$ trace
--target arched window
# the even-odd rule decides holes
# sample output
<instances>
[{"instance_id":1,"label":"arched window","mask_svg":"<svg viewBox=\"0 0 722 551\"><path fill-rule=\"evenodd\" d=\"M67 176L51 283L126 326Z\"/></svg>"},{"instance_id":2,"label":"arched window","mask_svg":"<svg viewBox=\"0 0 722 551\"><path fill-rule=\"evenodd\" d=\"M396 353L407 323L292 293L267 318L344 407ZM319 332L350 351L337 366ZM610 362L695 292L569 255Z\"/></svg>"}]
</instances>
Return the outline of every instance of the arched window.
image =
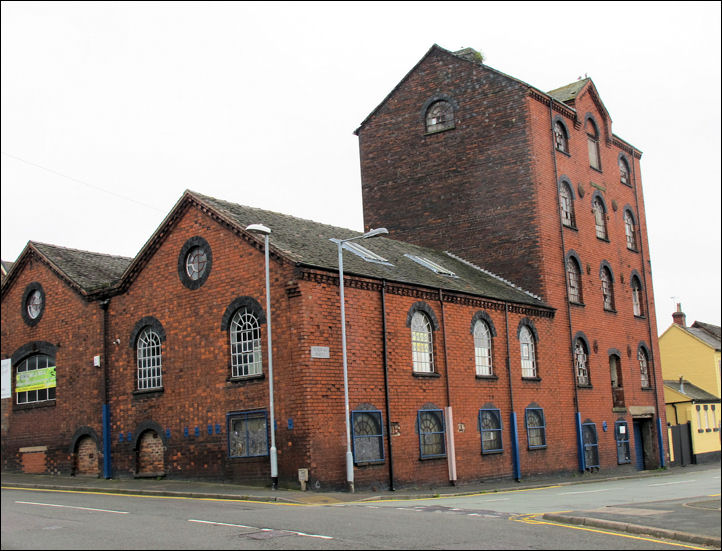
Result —
<instances>
[{"instance_id":1,"label":"arched window","mask_svg":"<svg viewBox=\"0 0 722 551\"><path fill-rule=\"evenodd\" d=\"M443 411L435 409L423 409L418 411L417 423L419 436L420 454L420 458L441 457L446 455L445 446L445 427Z\"/></svg>"},{"instance_id":2,"label":"arched window","mask_svg":"<svg viewBox=\"0 0 722 551\"><path fill-rule=\"evenodd\" d=\"M28 357L18 364L16 370L15 393L16 391L16 403L19 404L42 402L56 399L56 386L55 363L54 359L45 354L36 354Z\"/></svg>"},{"instance_id":3,"label":"arched window","mask_svg":"<svg viewBox=\"0 0 722 551\"><path fill-rule=\"evenodd\" d=\"M569 154L568 145L568 137L566 129L563 123L557 121L554 125L554 133L555 145L556 149L560 151Z\"/></svg>"},{"instance_id":4,"label":"arched window","mask_svg":"<svg viewBox=\"0 0 722 551\"><path fill-rule=\"evenodd\" d=\"M420 311L415 311L412 317L411 323L413 371L423 373L432 373L434 370L433 357L433 340L432 325L427 315Z\"/></svg>"},{"instance_id":5,"label":"arched window","mask_svg":"<svg viewBox=\"0 0 722 551\"><path fill-rule=\"evenodd\" d=\"M234 315L231 321L230 328L231 360L231 377L241 377L262 374L262 356L259 320L249 308L245 307L238 310Z\"/></svg>"},{"instance_id":6,"label":"arched window","mask_svg":"<svg viewBox=\"0 0 722 551\"><path fill-rule=\"evenodd\" d=\"M598 142L599 144L599 134L596 126L592 119L588 118L585 125L585 130L587 135L589 159L590 166L595 169L601 170L599 151Z\"/></svg>"},{"instance_id":7,"label":"arched window","mask_svg":"<svg viewBox=\"0 0 722 551\"><path fill-rule=\"evenodd\" d=\"M567 182L562 182L559 189L560 199L560 209L562 221L565 226L571 227L575 227L575 220L572 190Z\"/></svg>"},{"instance_id":8,"label":"arched window","mask_svg":"<svg viewBox=\"0 0 722 551\"><path fill-rule=\"evenodd\" d=\"M353 440L353 455L355 464L384 461L383 432L381 412L377 410L362 411L353 411L351 414L351 425Z\"/></svg>"},{"instance_id":9,"label":"arched window","mask_svg":"<svg viewBox=\"0 0 722 551\"><path fill-rule=\"evenodd\" d=\"M546 431L544 413L542 408L531 406L526 408L525 413L525 421L527 432L528 445L529 449L536 449L546 447Z\"/></svg>"},{"instance_id":10,"label":"arched window","mask_svg":"<svg viewBox=\"0 0 722 551\"><path fill-rule=\"evenodd\" d=\"M477 320L474 326L474 340L475 352L476 374L482 376L489 376L493 374L492 363L491 333L487 324L481 320Z\"/></svg>"},{"instance_id":11,"label":"arched window","mask_svg":"<svg viewBox=\"0 0 722 551\"><path fill-rule=\"evenodd\" d=\"M575 257L571 255L567 260L568 287L569 301L578 304L582 304L583 300L581 278L581 269Z\"/></svg>"},{"instance_id":12,"label":"arched window","mask_svg":"<svg viewBox=\"0 0 722 551\"><path fill-rule=\"evenodd\" d=\"M482 454L499 453L503 451L502 440L502 430L501 411L490 404L479 410L479 427L481 435L481 446Z\"/></svg>"},{"instance_id":13,"label":"arched window","mask_svg":"<svg viewBox=\"0 0 722 551\"><path fill-rule=\"evenodd\" d=\"M528 327L525 325L520 328L519 335L521 354L521 365L522 377L532 378L537 377L537 371L535 359L535 345L532 333Z\"/></svg>"},{"instance_id":14,"label":"arched window","mask_svg":"<svg viewBox=\"0 0 722 551\"><path fill-rule=\"evenodd\" d=\"M611 272L607 266L603 266L600 272L601 285L603 297L603 305L605 310L611 311L615 310L614 302L613 281Z\"/></svg>"},{"instance_id":15,"label":"arched window","mask_svg":"<svg viewBox=\"0 0 722 551\"><path fill-rule=\"evenodd\" d=\"M639 279L636 275L632 275L631 282L633 305L633 309L634 315L640 317L644 315L643 305L642 288L641 283Z\"/></svg>"},{"instance_id":16,"label":"arched window","mask_svg":"<svg viewBox=\"0 0 722 551\"><path fill-rule=\"evenodd\" d=\"M631 185L629 166L624 158L620 156L619 161L620 178L620 182L625 185Z\"/></svg>"},{"instance_id":17,"label":"arched window","mask_svg":"<svg viewBox=\"0 0 722 551\"><path fill-rule=\"evenodd\" d=\"M455 124L454 117L454 110L452 104L446 101L443 100L432 103L429 107L426 113L426 132L436 132L454 128Z\"/></svg>"},{"instance_id":18,"label":"arched window","mask_svg":"<svg viewBox=\"0 0 722 551\"><path fill-rule=\"evenodd\" d=\"M150 327L145 327L140 333L136 342L137 360L137 390L143 390L162 388L162 354L161 337Z\"/></svg>"},{"instance_id":19,"label":"arched window","mask_svg":"<svg viewBox=\"0 0 722 551\"><path fill-rule=\"evenodd\" d=\"M635 227L633 216L629 210L624 210L624 220L626 240L626 244L628 249L633 250L637 250Z\"/></svg>"},{"instance_id":20,"label":"arched window","mask_svg":"<svg viewBox=\"0 0 722 551\"><path fill-rule=\"evenodd\" d=\"M590 385L589 369L588 352L586 344L582 338L576 338L574 353L575 365L575 371L578 385Z\"/></svg>"},{"instance_id":21,"label":"arched window","mask_svg":"<svg viewBox=\"0 0 722 551\"><path fill-rule=\"evenodd\" d=\"M613 403L613 407L625 407L623 385L623 376L620 357L616 354L610 354L609 359L610 378L611 382Z\"/></svg>"},{"instance_id":22,"label":"arched window","mask_svg":"<svg viewBox=\"0 0 722 551\"><path fill-rule=\"evenodd\" d=\"M592 208L595 220L595 224L596 236L600 239L607 240L606 211L604 204L601 198L597 196L593 199Z\"/></svg>"},{"instance_id":23,"label":"arched window","mask_svg":"<svg viewBox=\"0 0 722 551\"><path fill-rule=\"evenodd\" d=\"M641 384L642 388L650 388L648 355L644 347L640 345L638 352L638 358L640 369L640 376Z\"/></svg>"}]
</instances>

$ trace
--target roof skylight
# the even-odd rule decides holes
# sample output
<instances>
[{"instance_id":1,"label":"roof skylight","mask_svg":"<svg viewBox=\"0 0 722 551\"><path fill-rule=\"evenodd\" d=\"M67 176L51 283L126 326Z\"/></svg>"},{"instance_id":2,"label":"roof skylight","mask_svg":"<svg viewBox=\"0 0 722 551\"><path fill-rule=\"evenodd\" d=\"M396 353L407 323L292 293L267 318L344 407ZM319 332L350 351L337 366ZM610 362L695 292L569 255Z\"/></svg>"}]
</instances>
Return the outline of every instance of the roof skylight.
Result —
<instances>
[{"instance_id":1,"label":"roof skylight","mask_svg":"<svg viewBox=\"0 0 722 551\"><path fill-rule=\"evenodd\" d=\"M392 265L388 260L355 242L347 242L343 243L342 247L369 262L387 265ZM337 244L340 240L332 237L331 241Z\"/></svg>"},{"instance_id":2,"label":"roof skylight","mask_svg":"<svg viewBox=\"0 0 722 551\"><path fill-rule=\"evenodd\" d=\"M455 273L432 261L427 258L409 254L403 255L428 269L429 269L440 275L443 275L451 277L458 277Z\"/></svg>"}]
</instances>

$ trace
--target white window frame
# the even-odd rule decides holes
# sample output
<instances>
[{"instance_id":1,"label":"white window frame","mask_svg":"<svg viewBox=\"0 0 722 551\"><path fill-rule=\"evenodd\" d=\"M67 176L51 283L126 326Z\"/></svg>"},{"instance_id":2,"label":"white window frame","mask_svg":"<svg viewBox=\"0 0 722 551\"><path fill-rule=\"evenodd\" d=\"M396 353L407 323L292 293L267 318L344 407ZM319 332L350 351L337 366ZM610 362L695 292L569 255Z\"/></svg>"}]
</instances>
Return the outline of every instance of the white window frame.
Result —
<instances>
[{"instance_id":1,"label":"white window frame","mask_svg":"<svg viewBox=\"0 0 722 551\"><path fill-rule=\"evenodd\" d=\"M139 335L136 344L137 370L137 390L149 390L162 388L162 344L160 336L150 327L145 327Z\"/></svg>"},{"instance_id":2,"label":"white window frame","mask_svg":"<svg viewBox=\"0 0 722 551\"><path fill-rule=\"evenodd\" d=\"M533 335L530 329L524 325L521 329L519 335L521 358L521 372L523 378L534 378L538 376L535 355L535 345Z\"/></svg>"},{"instance_id":3,"label":"white window frame","mask_svg":"<svg viewBox=\"0 0 722 551\"><path fill-rule=\"evenodd\" d=\"M419 311L415 311L412 317L410 325L411 333L413 371L417 373L434 373L433 345L433 327L429 318L424 312Z\"/></svg>"},{"instance_id":4,"label":"white window frame","mask_svg":"<svg viewBox=\"0 0 722 551\"><path fill-rule=\"evenodd\" d=\"M245 307L238 310L234 315L230 324L231 372L231 378L235 378L260 375L263 373L260 323L257 317L249 308Z\"/></svg>"},{"instance_id":5,"label":"white window frame","mask_svg":"<svg viewBox=\"0 0 722 551\"><path fill-rule=\"evenodd\" d=\"M486 322L482 320L477 320L474 325L474 341L475 355L476 375L481 376L489 376L493 375L492 353L492 345L491 332Z\"/></svg>"}]
</instances>

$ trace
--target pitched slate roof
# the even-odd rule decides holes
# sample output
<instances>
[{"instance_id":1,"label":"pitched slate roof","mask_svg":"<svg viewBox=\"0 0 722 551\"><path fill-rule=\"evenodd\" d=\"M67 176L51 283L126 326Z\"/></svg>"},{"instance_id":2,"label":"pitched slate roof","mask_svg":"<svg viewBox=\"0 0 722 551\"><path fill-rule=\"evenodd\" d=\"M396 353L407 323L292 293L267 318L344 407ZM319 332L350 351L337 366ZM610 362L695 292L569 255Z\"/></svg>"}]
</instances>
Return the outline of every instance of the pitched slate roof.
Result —
<instances>
[{"instance_id":1,"label":"pitched slate roof","mask_svg":"<svg viewBox=\"0 0 722 551\"><path fill-rule=\"evenodd\" d=\"M720 327L695 321L693 325L688 327L676 324L679 328L700 340L704 343L718 351L721 349Z\"/></svg>"},{"instance_id":2,"label":"pitched slate roof","mask_svg":"<svg viewBox=\"0 0 722 551\"><path fill-rule=\"evenodd\" d=\"M702 322L696 321L692 324L691 328L702 329L716 338L719 344L720 339L722 339L721 328L718 326Z\"/></svg>"},{"instance_id":3,"label":"pitched slate roof","mask_svg":"<svg viewBox=\"0 0 722 551\"><path fill-rule=\"evenodd\" d=\"M401 283L405 283L450 291L460 292L487 298L552 309L539 298L507 281L460 258L438 250L422 247L385 237L376 237L372 239L354 241L387 260L390 265L366 261L349 250L343 252L344 273ZM338 246L331 239L346 239L363 235L359 232L287 215L228 202L190 191L185 192L243 230L250 224L263 224L271 229L270 243L271 247L299 265L338 271ZM453 272L457 277L440 275L404 255L414 255L426 258Z\"/></svg>"},{"instance_id":4,"label":"pitched slate roof","mask_svg":"<svg viewBox=\"0 0 722 551\"><path fill-rule=\"evenodd\" d=\"M714 395L709 393L686 380L682 383L678 380L664 380L664 386L684 396L688 397L690 401L699 402L720 402L720 399Z\"/></svg>"},{"instance_id":5,"label":"pitched slate roof","mask_svg":"<svg viewBox=\"0 0 722 551\"><path fill-rule=\"evenodd\" d=\"M47 260L50 265L78 287L82 291L87 294L110 287L118 283L125 270L131 262L131 258L110 255L62 247L54 245L30 241L29 246L33 248Z\"/></svg>"},{"instance_id":6,"label":"pitched slate roof","mask_svg":"<svg viewBox=\"0 0 722 551\"><path fill-rule=\"evenodd\" d=\"M592 80L589 78L585 78L550 91L547 94L557 100L566 103L574 100L578 94L587 83Z\"/></svg>"}]
</instances>

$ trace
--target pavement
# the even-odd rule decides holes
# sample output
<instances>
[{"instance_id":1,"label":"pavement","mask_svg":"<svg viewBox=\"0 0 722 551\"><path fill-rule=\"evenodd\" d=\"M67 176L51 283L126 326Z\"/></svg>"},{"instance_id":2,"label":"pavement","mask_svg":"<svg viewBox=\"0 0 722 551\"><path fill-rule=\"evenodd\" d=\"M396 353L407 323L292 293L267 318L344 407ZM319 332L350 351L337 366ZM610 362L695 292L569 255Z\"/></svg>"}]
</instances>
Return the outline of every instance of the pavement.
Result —
<instances>
[{"instance_id":1,"label":"pavement","mask_svg":"<svg viewBox=\"0 0 722 551\"><path fill-rule=\"evenodd\" d=\"M124 494L270 502L320 506L388 499L400 500L448 497L565 485L645 477L661 477L684 472L713 470L720 471L720 462L650 471L640 471L630 474L601 473L531 477L518 481L503 479L454 486L430 487L409 487L393 491L364 489L352 493L345 491L302 491L298 488L273 488L217 481L156 478L128 478L105 479L96 477L5 473L1 475L2 488L25 488ZM678 499L604 507L597 509L535 515L549 522L587 526L666 539L720 549L720 494L698 498Z\"/></svg>"}]
</instances>

